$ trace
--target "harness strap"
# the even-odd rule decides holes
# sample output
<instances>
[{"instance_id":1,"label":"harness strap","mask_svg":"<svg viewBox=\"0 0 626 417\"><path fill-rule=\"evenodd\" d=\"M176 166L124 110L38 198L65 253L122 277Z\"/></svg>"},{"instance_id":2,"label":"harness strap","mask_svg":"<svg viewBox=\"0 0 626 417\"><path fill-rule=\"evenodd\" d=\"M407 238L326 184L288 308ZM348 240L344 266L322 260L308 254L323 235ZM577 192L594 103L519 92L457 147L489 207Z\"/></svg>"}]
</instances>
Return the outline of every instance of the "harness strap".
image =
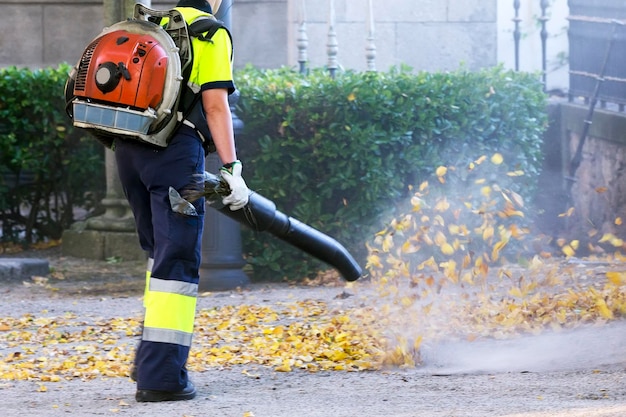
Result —
<instances>
[{"instance_id":1,"label":"harness strap","mask_svg":"<svg viewBox=\"0 0 626 417\"><path fill-rule=\"evenodd\" d=\"M218 29L225 28L223 22L211 17L205 16L197 19L192 23L188 27L188 31L191 37L195 37L203 41L211 41L211 39Z\"/></svg>"},{"instance_id":2,"label":"harness strap","mask_svg":"<svg viewBox=\"0 0 626 417\"><path fill-rule=\"evenodd\" d=\"M214 152L215 148L212 139L201 104L200 99L201 94L193 92L189 87L188 83L192 65L189 65L183 72L183 88L177 117L179 122L194 129L203 141L206 153ZM225 29L232 42L232 38L231 34L222 21L218 20L211 16L202 16L187 26L187 30L190 37L199 39L200 41L212 42L212 38L219 29ZM191 48L192 55L193 57L193 48Z\"/></svg>"}]
</instances>

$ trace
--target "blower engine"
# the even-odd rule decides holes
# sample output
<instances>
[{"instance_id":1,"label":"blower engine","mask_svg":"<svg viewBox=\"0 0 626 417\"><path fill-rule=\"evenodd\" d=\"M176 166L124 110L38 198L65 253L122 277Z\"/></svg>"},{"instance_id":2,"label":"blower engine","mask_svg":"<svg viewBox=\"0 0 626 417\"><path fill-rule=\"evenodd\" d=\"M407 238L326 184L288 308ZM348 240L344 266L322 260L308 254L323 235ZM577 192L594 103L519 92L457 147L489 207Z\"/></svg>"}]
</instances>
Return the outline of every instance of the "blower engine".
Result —
<instances>
[{"instance_id":1,"label":"blower engine","mask_svg":"<svg viewBox=\"0 0 626 417\"><path fill-rule=\"evenodd\" d=\"M176 10L156 11L137 3L135 7L135 18L115 24L103 30L85 49L77 65L71 72L65 87L66 109L75 126L89 130L98 137L112 137L121 135L138 139L162 147L167 146L167 140L178 123L176 112L181 94L184 68L191 63L190 52L190 39L186 24L181 14ZM165 29L149 20L150 16L160 18L167 18L168 23Z\"/></svg>"}]
</instances>

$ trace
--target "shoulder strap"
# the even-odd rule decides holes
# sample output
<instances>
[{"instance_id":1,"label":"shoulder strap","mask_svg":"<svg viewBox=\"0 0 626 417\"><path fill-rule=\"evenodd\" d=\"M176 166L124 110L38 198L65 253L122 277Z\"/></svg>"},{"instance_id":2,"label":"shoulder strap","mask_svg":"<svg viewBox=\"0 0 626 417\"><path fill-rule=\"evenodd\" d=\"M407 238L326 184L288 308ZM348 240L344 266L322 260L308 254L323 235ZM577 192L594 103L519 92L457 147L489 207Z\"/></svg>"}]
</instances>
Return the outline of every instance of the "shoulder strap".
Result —
<instances>
[{"instance_id":1,"label":"shoulder strap","mask_svg":"<svg viewBox=\"0 0 626 417\"><path fill-rule=\"evenodd\" d=\"M225 29L232 41L232 38L230 32L226 27L223 22L212 16L201 16L191 23L187 25L187 30L190 37L194 37L202 41L212 42L212 38L219 29ZM194 94L187 88L187 84L191 70L191 64L183 72L183 80L184 90L182 104L183 115L186 117L192 110L199 98L199 94ZM193 47L192 50L193 55Z\"/></svg>"},{"instance_id":2,"label":"shoulder strap","mask_svg":"<svg viewBox=\"0 0 626 417\"><path fill-rule=\"evenodd\" d=\"M225 28L224 23L212 17L205 16L207 17L202 17L194 21L192 24L188 25L188 31L190 36L195 37L203 41L210 41L214 34L221 28Z\"/></svg>"},{"instance_id":3,"label":"shoulder strap","mask_svg":"<svg viewBox=\"0 0 626 417\"><path fill-rule=\"evenodd\" d=\"M196 130L202 137L204 144L205 152L214 152L215 149L202 107L200 97L202 95L193 93L188 86L188 82L191 70L191 64L183 72L183 90L181 95L181 99L178 112L182 113L182 120L186 120L192 123ZM202 16L187 26L187 31L190 37L196 38L201 41L212 42L212 38L219 29L225 29L232 42L232 37L230 32L223 22L214 18L213 16ZM191 50L193 56L193 48Z\"/></svg>"},{"instance_id":4,"label":"shoulder strap","mask_svg":"<svg viewBox=\"0 0 626 417\"><path fill-rule=\"evenodd\" d=\"M188 32L190 36L198 38L199 40L212 42L211 40L215 33L220 29L226 30L232 44L232 36L230 32L223 22L212 16L203 16L195 20L192 24L188 25Z\"/></svg>"}]
</instances>

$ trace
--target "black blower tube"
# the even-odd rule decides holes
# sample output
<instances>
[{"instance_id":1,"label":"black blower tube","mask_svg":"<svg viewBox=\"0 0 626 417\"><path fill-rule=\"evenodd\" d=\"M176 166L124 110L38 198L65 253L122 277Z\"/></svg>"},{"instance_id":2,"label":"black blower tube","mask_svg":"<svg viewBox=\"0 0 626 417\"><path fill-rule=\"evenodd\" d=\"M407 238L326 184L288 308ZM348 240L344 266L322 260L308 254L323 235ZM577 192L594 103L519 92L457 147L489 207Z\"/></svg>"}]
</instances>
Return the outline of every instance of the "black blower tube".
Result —
<instances>
[{"instance_id":1,"label":"black blower tube","mask_svg":"<svg viewBox=\"0 0 626 417\"><path fill-rule=\"evenodd\" d=\"M219 208L211 205L225 215L256 231L268 232L286 242L337 269L346 281L354 281L362 276L362 270L352 256L339 242L314 228L277 210L275 204L270 200L255 192L251 192L249 196L249 203L243 208L232 212L227 206Z\"/></svg>"}]
</instances>

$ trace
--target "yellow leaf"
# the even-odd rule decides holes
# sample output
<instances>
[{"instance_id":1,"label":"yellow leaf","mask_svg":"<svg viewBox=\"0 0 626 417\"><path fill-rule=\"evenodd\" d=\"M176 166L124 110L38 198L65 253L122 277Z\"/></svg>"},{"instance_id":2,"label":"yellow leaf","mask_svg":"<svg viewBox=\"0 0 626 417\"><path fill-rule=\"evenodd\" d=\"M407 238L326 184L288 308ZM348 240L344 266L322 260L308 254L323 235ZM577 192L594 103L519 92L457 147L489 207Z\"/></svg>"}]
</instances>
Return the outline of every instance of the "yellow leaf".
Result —
<instances>
[{"instance_id":1,"label":"yellow leaf","mask_svg":"<svg viewBox=\"0 0 626 417\"><path fill-rule=\"evenodd\" d=\"M450 203L446 200L448 199L443 198L437 202L434 209L439 212L444 212L448 210L450 206Z\"/></svg>"},{"instance_id":2,"label":"yellow leaf","mask_svg":"<svg viewBox=\"0 0 626 417\"><path fill-rule=\"evenodd\" d=\"M413 348L417 351L419 350L422 343L423 337L423 336L419 335L415 340L413 346Z\"/></svg>"},{"instance_id":3,"label":"yellow leaf","mask_svg":"<svg viewBox=\"0 0 626 417\"><path fill-rule=\"evenodd\" d=\"M524 217L524 213L518 210L515 210L513 204L509 201L507 201L505 205L504 210L501 212L503 217L510 217L515 216Z\"/></svg>"},{"instance_id":4,"label":"yellow leaf","mask_svg":"<svg viewBox=\"0 0 626 417\"><path fill-rule=\"evenodd\" d=\"M420 246L417 246L413 244L409 241L406 241L402 246L402 253L404 253L409 254L418 252L420 250Z\"/></svg>"},{"instance_id":5,"label":"yellow leaf","mask_svg":"<svg viewBox=\"0 0 626 417\"><path fill-rule=\"evenodd\" d=\"M603 235L599 241L599 243L603 243L604 242L609 241L615 238L615 236L614 235L610 233L607 233Z\"/></svg>"},{"instance_id":6,"label":"yellow leaf","mask_svg":"<svg viewBox=\"0 0 626 417\"><path fill-rule=\"evenodd\" d=\"M462 266L463 269L468 268L471 263L471 258L470 254L466 254L464 257L463 261Z\"/></svg>"},{"instance_id":7,"label":"yellow leaf","mask_svg":"<svg viewBox=\"0 0 626 417\"><path fill-rule=\"evenodd\" d=\"M617 225L622 225L623 222L621 217L617 217L614 222L616 226Z\"/></svg>"},{"instance_id":8,"label":"yellow leaf","mask_svg":"<svg viewBox=\"0 0 626 417\"><path fill-rule=\"evenodd\" d=\"M474 282L473 277L471 272L465 272L462 277L462 281L467 283L471 285L474 285Z\"/></svg>"},{"instance_id":9,"label":"yellow leaf","mask_svg":"<svg viewBox=\"0 0 626 417\"><path fill-rule=\"evenodd\" d=\"M564 245L561 249L564 254L568 257L573 257L575 254L575 250L568 244L566 245Z\"/></svg>"},{"instance_id":10,"label":"yellow leaf","mask_svg":"<svg viewBox=\"0 0 626 417\"><path fill-rule=\"evenodd\" d=\"M401 304L405 307L410 307L415 301L415 299L414 298L405 296L401 300Z\"/></svg>"},{"instance_id":11,"label":"yellow leaf","mask_svg":"<svg viewBox=\"0 0 626 417\"><path fill-rule=\"evenodd\" d=\"M414 196L411 198L411 202L412 208L414 212L422 210L421 209L423 204L423 200L420 198L416 196Z\"/></svg>"},{"instance_id":12,"label":"yellow leaf","mask_svg":"<svg viewBox=\"0 0 626 417\"><path fill-rule=\"evenodd\" d=\"M503 156L499 153L495 153L491 158L491 162L495 165L499 165L503 163Z\"/></svg>"},{"instance_id":13,"label":"yellow leaf","mask_svg":"<svg viewBox=\"0 0 626 417\"><path fill-rule=\"evenodd\" d=\"M280 372L291 372L292 370L291 366L287 363L283 363L282 365L276 367L275 370L275 371Z\"/></svg>"},{"instance_id":14,"label":"yellow leaf","mask_svg":"<svg viewBox=\"0 0 626 417\"><path fill-rule=\"evenodd\" d=\"M446 175L448 168L444 166L441 166L437 167L435 172L438 177L442 177Z\"/></svg>"},{"instance_id":15,"label":"yellow leaf","mask_svg":"<svg viewBox=\"0 0 626 417\"><path fill-rule=\"evenodd\" d=\"M600 316L606 319L613 319L614 317L613 313L608 307L604 299L600 298L597 298L596 303Z\"/></svg>"},{"instance_id":16,"label":"yellow leaf","mask_svg":"<svg viewBox=\"0 0 626 417\"><path fill-rule=\"evenodd\" d=\"M574 207L570 207L565 213L562 213L557 216L559 217L571 217L574 212Z\"/></svg>"},{"instance_id":17,"label":"yellow leaf","mask_svg":"<svg viewBox=\"0 0 626 417\"><path fill-rule=\"evenodd\" d=\"M378 268L382 268L383 266L381 262L380 257L376 255L369 255L367 259L367 268L374 267Z\"/></svg>"},{"instance_id":18,"label":"yellow leaf","mask_svg":"<svg viewBox=\"0 0 626 417\"><path fill-rule=\"evenodd\" d=\"M447 242L442 245L441 246L441 250L443 254L448 255L452 255L454 252L454 248Z\"/></svg>"},{"instance_id":19,"label":"yellow leaf","mask_svg":"<svg viewBox=\"0 0 626 417\"><path fill-rule=\"evenodd\" d=\"M626 284L626 272L619 272L611 271L606 273L606 276L609 281L613 284L619 286L624 285L625 282Z\"/></svg>"},{"instance_id":20,"label":"yellow leaf","mask_svg":"<svg viewBox=\"0 0 626 417\"><path fill-rule=\"evenodd\" d=\"M393 246L393 237L392 235L388 235L384 237L382 248L384 252L389 252L389 251Z\"/></svg>"},{"instance_id":21,"label":"yellow leaf","mask_svg":"<svg viewBox=\"0 0 626 417\"><path fill-rule=\"evenodd\" d=\"M487 241L493 237L494 233L494 228L490 226L488 226L483 230L482 237L484 241Z\"/></svg>"},{"instance_id":22,"label":"yellow leaf","mask_svg":"<svg viewBox=\"0 0 626 417\"><path fill-rule=\"evenodd\" d=\"M347 98L350 102L354 101L356 98L356 97L354 93L350 93Z\"/></svg>"},{"instance_id":23,"label":"yellow leaf","mask_svg":"<svg viewBox=\"0 0 626 417\"><path fill-rule=\"evenodd\" d=\"M489 269L489 265L485 262L484 262L482 257L480 257L476 259L475 264L476 272L482 276L486 277L488 273Z\"/></svg>"},{"instance_id":24,"label":"yellow leaf","mask_svg":"<svg viewBox=\"0 0 626 417\"><path fill-rule=\"evenodd\" d=\"M435 237L434 241L437 246L441 246L446 243L447 240L445 235L440 231L438 231L435 236Z\"/></svg>"},{"instance_id":25,"label":"yellow leaf","mask_svg":"<svg viewBox=\"0 0 626 417\"><path fill-rule=\"evenodd\" d=\"M494 261L496 261L499 257L499 252L506 246L507 242L505 241L498 241L494 246L492 250L492 254L491 256Z\"/></svg>"}]
</instances>

